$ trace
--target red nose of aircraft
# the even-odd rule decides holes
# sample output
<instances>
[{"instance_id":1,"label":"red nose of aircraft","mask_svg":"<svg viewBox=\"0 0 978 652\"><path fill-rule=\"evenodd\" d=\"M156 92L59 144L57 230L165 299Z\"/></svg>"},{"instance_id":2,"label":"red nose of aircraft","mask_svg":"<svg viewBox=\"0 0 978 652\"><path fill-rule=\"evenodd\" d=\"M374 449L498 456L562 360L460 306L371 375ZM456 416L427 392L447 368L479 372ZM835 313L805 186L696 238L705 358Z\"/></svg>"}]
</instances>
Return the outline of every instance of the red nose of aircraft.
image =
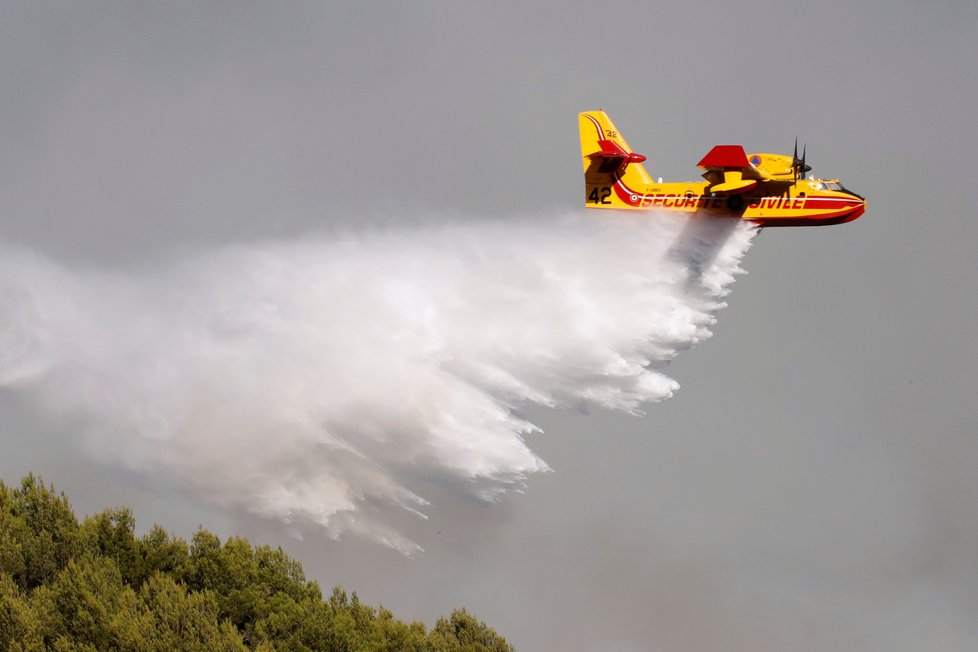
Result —
<instances>
[{"instance_id":1,"label":"red nose of aircraft","mask_svg":"<svg viewBox=\"0 0 978 652\"><path fill-rule=\"evenodd\" d=\"M849 222L854 220L863 215L866 209L866 202L865 198L847 189L845 191L849 196L851 200L851 205L854 207L851 213L847 214L842 222Z\"/></svg>"}]
</instances>

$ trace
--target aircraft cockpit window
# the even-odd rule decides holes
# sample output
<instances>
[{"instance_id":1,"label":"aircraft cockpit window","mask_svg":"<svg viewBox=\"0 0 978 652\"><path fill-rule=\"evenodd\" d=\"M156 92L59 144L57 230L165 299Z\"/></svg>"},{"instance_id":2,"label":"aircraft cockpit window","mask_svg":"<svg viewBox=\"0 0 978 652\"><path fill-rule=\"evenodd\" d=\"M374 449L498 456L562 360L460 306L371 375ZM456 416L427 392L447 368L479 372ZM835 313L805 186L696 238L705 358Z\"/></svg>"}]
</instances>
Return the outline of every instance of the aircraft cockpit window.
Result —
<instances>
[{"instance_id":1,"label":"aircraft cockpit window","mask_svg":"<svg viewBox=\"0 0 978 652\"><path fill-rule=\"evenodd\" d=\"M841 187L839 183L831 182L826 182L825 185L828 190L839 191L841 191Z\"/></svg>"}]
</instances>

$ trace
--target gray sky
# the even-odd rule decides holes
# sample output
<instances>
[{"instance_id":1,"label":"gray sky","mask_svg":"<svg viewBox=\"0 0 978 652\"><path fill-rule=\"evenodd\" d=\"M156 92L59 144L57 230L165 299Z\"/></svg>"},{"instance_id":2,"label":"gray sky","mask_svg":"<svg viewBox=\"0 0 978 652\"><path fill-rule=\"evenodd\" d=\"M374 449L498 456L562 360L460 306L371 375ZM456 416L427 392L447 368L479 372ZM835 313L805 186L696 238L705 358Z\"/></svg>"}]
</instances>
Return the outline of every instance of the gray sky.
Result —
<instances>
[{"instance_id":1,"label":"gray sky","mask_svg":"<svg viewBox=\"0 0 978 652\"><path fill-rule=\"evenodd\" d=\"M403 617L427 620L465 604L523 650L776 650L974 650L978 642L978 413L973 402L978 355L974 249L978 228L970 191L978 100L978 6L971 2L692 3L652 8L646 3L349 3L5 3L0 16L0 239L20 242L61 260L105 265L206 245L292 235L438 210L465 218L518 216L581 204L576 112L604 107L656 176L680 180L696 176L695 163L714 143L742 143L750 151L788 151L797 134L819 176L837 177L870 200L864 218L839 228L767 231L756 241L711 341L681 356L670 372L684 385L675 399L650 407L646 417L535 411L546 432L530 442L556 472L532 478L528 490L488 507L441 495L426 524L406 523L428 552L414 560L363 541L294 540L267 523L220 514L48 447L46 433L72 425L0 392L0 477L10 482L32 469L64 489L80 511L131 503L143 527L156 520L188 536L197 524L285 547L324 586L340 583Z\"/></svg>"}]
</instances>

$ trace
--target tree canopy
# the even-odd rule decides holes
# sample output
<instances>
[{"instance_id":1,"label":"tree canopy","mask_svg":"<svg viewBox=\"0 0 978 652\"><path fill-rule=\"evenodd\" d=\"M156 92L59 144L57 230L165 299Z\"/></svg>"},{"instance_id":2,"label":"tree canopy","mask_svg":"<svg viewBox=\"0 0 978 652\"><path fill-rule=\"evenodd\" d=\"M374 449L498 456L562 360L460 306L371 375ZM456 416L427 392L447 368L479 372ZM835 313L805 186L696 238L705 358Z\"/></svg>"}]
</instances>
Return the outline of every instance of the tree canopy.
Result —
<instances>
[{"instance_id":1,"label":"tree canopy","mask_svg":"<svg viewBox=\"0 0 978 652\"><path fill-rule=\"evenodd\" d=\"M158 526L138 537L130 509L108 509L79 522L66 497L30 474L15 488L0 482L0 650L78 652L117 650L147 652L168 650L209 651L259 650L355 652L513 652L506 640L465 610L460 608L428 630L423 623L399 621L389 610L362 604L357 596L336 588L325 599L317 583L306 580L301 565L279 549L253 545L237 536L223 541L204 529L197 531L189 543Z\"/></svg>"}]
</instances>

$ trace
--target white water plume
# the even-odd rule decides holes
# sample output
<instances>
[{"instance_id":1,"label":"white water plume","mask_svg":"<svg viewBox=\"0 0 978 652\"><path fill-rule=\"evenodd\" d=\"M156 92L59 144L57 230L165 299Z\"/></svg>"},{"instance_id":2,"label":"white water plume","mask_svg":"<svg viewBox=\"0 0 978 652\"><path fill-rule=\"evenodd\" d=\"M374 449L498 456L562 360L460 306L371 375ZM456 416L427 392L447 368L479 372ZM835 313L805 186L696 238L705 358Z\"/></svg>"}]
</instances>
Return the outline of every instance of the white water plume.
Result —
<instances>
[{"instance_id":1,"label":"white water plume","mask_svg":"<svg viewBox=\"0 0 978 652\"><path fill-rule=\"evenodd\" d=\"M242 509L299 526L320 525L334 538L348 532L368 537L410 554L419 548L388 525L391 507L423 513L429 482L485 500L524 486L527 476L549 468L525 442L535 427L518 414L520 405L575 406L583 403L638 413L642 404L668 398L679 385L660 371L678 352L704 339L755 231L747 224L656 215L614 215L595 213L503 223L473 222L371 231L333 239L322 237L217 249L148 269L70 269L15 247L0 247L0 387L23 393L45 409L82 420L77 443L105 463L117 464L225 508Z\"/></svg>"}]
</instances>

